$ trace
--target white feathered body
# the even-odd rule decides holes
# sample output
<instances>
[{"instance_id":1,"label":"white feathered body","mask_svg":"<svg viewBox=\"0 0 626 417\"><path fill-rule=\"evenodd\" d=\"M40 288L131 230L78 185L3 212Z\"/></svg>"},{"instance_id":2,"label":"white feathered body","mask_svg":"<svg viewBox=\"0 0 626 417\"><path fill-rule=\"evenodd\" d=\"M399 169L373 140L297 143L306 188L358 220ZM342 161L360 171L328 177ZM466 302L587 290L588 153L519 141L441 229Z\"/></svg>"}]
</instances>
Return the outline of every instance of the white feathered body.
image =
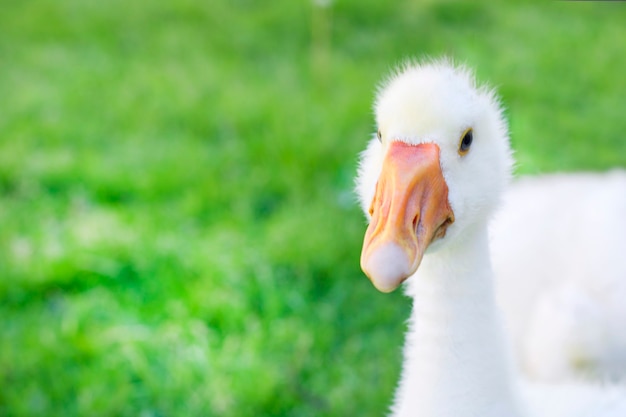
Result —
<instances>
[{"instance_id":1,"label":"white feathered body","mask_svg":"<svg viewBox=\"0 0 626 417\"><path fill-rule=\"evenodd\" d=\"M497 282L497 296L513 345L518 363L523 372L535 380L552 381L569 381L584 377L616 379L626 377L626 171L616 170L607 173L561 174L522 178L514 182L506 194L502 206L491 225L491 256Z\"/></svg>"},{"instance_id":2,"label":"white feathered body","mask_svg":"<svg viewBox=\"0 0 626 417\"><path fill-rule=\"evenodd\" d=\"M529 417L624 417L626 413L626 389L623 385L613 384L591 384L583 382L551 383L526 382L522 380L520 385L522 398L527 407Z\"/></svg>"}]
</instances>

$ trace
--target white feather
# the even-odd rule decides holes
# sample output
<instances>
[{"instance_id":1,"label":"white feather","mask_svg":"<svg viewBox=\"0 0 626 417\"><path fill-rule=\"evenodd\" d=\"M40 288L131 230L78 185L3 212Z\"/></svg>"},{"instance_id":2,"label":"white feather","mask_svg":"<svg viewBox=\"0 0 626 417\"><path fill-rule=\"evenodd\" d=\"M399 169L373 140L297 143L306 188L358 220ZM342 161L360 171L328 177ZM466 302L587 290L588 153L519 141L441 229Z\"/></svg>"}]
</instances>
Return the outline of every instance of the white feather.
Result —
<instances>
[{"instance_id":1,"label":"white feather","mask_svg":"<svg viewBox=\"0 0 626 417\"><path fill-rule=\"evenodd\" d=\"M497 295L505 316L520 367L533 378L548 381L564 381L582 377L617 378L626 376L626 171L615 170L607 173L558 174L517 180L507 193L502 206L491 225L491 253L497 280Z\"/></svg>"}]
</instances>

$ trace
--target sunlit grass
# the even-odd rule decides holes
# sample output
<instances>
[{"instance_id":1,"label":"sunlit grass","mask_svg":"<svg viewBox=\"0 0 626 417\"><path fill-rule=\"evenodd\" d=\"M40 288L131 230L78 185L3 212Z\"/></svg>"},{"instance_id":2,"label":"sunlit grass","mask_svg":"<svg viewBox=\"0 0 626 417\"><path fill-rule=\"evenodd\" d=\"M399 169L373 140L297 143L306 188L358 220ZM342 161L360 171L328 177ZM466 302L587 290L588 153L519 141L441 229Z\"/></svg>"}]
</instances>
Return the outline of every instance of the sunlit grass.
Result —
<instances>
[{"instance_id":1,"label":"sunlit grass","mask_svg":"<svg viewBox=\"0 0 626 417\"><path fill-rule=\"evenodd\" d=\"M538 5L418 2L336 1L318 17L330 32L315 51L312 26L315 7L312 2L114 2L36 0L29 2L4 2L0 16L0 250L0 416L243 416L384 415L398 377L403 329L409 306L401 294L379 295L358 270L358 257L365 224L351 194L357 155L373 130L371 103L375 86L395 64L408 57L449 55L476 68L478 77L497 86L507 109L520 174L626 166L624 102L626 57L623 53L626 11L620 4L561 2Z\"/></svg>"}]
</instances>

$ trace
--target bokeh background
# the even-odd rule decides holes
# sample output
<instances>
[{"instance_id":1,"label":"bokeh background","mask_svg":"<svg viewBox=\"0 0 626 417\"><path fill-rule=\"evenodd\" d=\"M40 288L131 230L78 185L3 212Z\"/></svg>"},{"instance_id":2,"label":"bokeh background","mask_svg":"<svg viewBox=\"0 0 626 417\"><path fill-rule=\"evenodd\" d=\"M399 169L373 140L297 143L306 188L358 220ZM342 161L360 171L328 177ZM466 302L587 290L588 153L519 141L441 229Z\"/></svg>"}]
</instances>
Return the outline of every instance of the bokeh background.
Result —
<instances>
[{"instance_id":1,"label":"bokeh background","mask_svg":"<svg viewBox=\"0 0 626 417\"><path fill-rule=\"evenodd\" d=\"M400 370L402 337L410 304L400 293L378 294L359 270L358 259L365 224L352 192L357 155L375 129L370 108L376 84L404 58L447 55L476 68L478 78L497 86L507 109L520 174L602 169L626 165L626 5L608 2L546 2L542 4L358 0L192 1L0 0L0 416L384 416Z\"/></svg>"}]
</instances>

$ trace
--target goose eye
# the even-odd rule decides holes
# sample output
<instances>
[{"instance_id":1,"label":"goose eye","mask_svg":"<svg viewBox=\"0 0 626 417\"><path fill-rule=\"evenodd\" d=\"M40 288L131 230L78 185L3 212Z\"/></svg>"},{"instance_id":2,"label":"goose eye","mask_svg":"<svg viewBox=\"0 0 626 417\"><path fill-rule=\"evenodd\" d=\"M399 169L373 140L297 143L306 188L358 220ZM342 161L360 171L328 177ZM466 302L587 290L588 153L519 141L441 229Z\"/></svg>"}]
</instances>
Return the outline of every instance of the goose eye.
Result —
<instances>
[{"instance_id":1,"label":"goose eye","mask_svg":"<svg viewBox=\"0 0 626 417\"><path fill-rule=\"evenodd\" d=\"M459 145L458 151L459 155L463 156L468 153L470 147L473 141L473 132L472 128L468 128L463 134L460 142Z\"/></svg>"},{"instance_id":2,"label":"goose eye","mask_svg":"<svg viewBox=\"0 0 626 417\"><path fill-rule=\"evenodd\" d=\"M378 130L377 133L377 139L380 140L378 141L382 143L382 135L380 130Z\"/></svg>"}]
</instances>

